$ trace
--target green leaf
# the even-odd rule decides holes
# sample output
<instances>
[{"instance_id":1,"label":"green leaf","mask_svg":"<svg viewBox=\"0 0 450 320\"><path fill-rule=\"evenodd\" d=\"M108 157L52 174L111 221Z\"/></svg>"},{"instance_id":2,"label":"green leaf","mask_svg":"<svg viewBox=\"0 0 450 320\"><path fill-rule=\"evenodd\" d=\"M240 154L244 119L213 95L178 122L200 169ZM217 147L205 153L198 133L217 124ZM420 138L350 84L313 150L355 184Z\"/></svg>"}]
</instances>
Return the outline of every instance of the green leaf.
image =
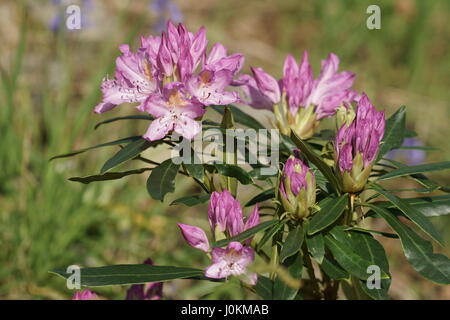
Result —
<instances>
[{"instance_id":1,"label":"green leaf","mask_svg":"<svg viewBox=\"0 0 450 320\"><path fill-rule=\"evenodd\" d=\"M401 199L405 202L410 206L414 207L417 211L421 212L424 216L431 217L446 215L450 214L450 197L449 193L444 195L414 198ZM395 207L391 202L387 201L378 201L373 203L377 206L385 208L390 208Z\"/></svg>"},{"instance_id":2,"label":"green leaf","mask_svg":"<svg viewBox=\"0 0 450 320\"><path fill-rule=\"evenodd\" d=\"M253 180L249 173L242 168L236 165L226 164L219 164L215 163L214 166L218 171L221 175L228 177L236 178L238 181L245 185L253 183Z\"/></svg>"},{"instance_id":3,"label":"green leaf","mask_svg":"<svg viewBox=\"0 0 450 320\"><path fill-rule=\"evenodd\" d=\"M267 200L271 199L275 197L275 189L273 188L266 190L254 197L245 204L245 207L248 207Z\"/></svg>"},{"instance_id":4,"label":"green leaf","mask_svg":"<svg viewBox=\"0 0 450 320\"><path fill-rule=\"evenodd\" d=\"M205 194L207 195L200 195L188 196L177 199L173 201L170 205L183 204L190 207L207 202L210 198L210 194Z\"/></svg>"},{"instance_id":5,"label":"green leaf","mask_svg":"<svg viewBox=\"0 0 450 320\"><path fill-rule=\"evenodd\" d=\"M82 177L72 177L68 179L71 181L80 182L84 184L89 184L89 183L97 181L116 180L126 176L136 174L140 174L146 171L153 170L150 168L143 168L139 169L121 172L108 172L104 174L98 175L93 175Z\"/></svg>"},{"instance_id":6,"label":"green leaf","mask_svg":"<svg viewBox=\"0 0 450 320\"><path fill-rule=\"evenodd\" d=\"M303 243L304 237L304 229L299 225L288 233L288 234L280 252L280 256L279 258L282 263L284 262L286 258L290 257L296 253L300 250Z\"/></svg>"},{"instance_id":7,"label":"green leaf","mask_svg":"<svg viewBox=\"0 0 450 320\"><path fill-rule=\"evenodd\" d=\"M298 289L293 288L287 285L278 275L274 283L274 300L292 300L297 296ZM291 276L295 279L300 279L303 267L303 261L302 256L300 252L299 252L293 256L287 259L283 264L284 267L286 267Z\"/></svg>"},{"instance_id":8,"label":"green leaf","mask_svg":"<svg viewBox=\"0 0 450 320\"><path fill-rule=\"evenodd\" d=\"M348 245L347 243L339 241L332 236L327 234L325 237L325 243L328 248L332 253L334 257L339 264L343 268L349 273L360 279L365 280L371 275L367 273L368 267L373 264L354 252L353 248ZM390 277L381 269L381 278L385 279Z\"/></svg>"},{"instance_id":9,"label":"green leaf","mask_svg":"<svg viewBox=\"0 0 450 320\"><path fill-rule=\"evenodd\" d=\"M321 264L324 258L325 252L325 247L323 235L321 233L317 233L315 234L310 236L306 236L305 239L308 250L308 251L315 260L320 264Z\"/></svg>"},{"instance_id":10,"label":"green leaf","mask_svg":"<svg viewBox=\"0 0 450 320\"><path fill-rule=\"evenodd\" d=\"M125 116L117 117L105 120L100 122L95 125L94 129L96 129L101 126L105 124L111 123L117 121L130 119L133 120L154 120L154 118L152 116L148 115L132 115L128 116Z\"/></svg>"},{"instance_id":11,"label":"green leaf","mask_svg":"<svg viewBox=\"0 0 450 320\"><path fill-rule=\"evenodd\" d=\"M98 286L121 285L141 284L143 283L167 281L177 279L185 279L192 278L213 280L203 276L204 271L199 269L167 266L152 266L144 264L131 264L127 265L118 265L90 268L82 268L80 275L81 285L92 287ZM50 271L66 279L70 277L74 273L66 273L66 269L59 269Z\"/></svg>"},{"instance_id":12,"label":"green leaf","mask_svg":"<svg viewBox=\"0 0 450 320\"><path fill-rule=\"evenodd\" d=\"M130 137L125 138L117 140L116 140L98 145L82 149L74 151L64 154L55 156L49 159L49 161L60 158L64 158L74 156L85 152L94 149L110 146L118 145L133 142L141 139L141 136L132 136Z\"/></svg>"},{"instance_id":13,"label":"green leaf","mask_svg":"<svg viewBox=\"0 0 450 320\"><path fill-rule=\"evenodd\" d=\"M111 158L104 164L99 173L104 173L115 167L116 167L136 157L141 153L150 147L156 145L160 143L160 141L150 142L142 138L132 142L127 145L119 151Z\"/></svg>"},{"instance_id":14,"label":"green leaf","mask_svg":"<svg viewBox=\"0 0 450 320\"><path fill-rule=\"evenodd\" d=\"M295 144L302 152L310 162L311 162L321 171L324 176L330 183L334 189L338 192L340 191L340 185L331 167L326 164L315 152L292 131L291 136L292 140Z\"/></svg>"},{"instance_id":15,"label":"green leaf","mask_svg":"<svg viewBox=\"0 0 450 320\"><path fill-rule=\"evenodd\" d=\"M271 221L266 221L261 223L256 226L246 230L243 232L233 237L225 239L216 242L211 246L216 247L222 247L227 245L231 242L236 241L242 241L247 239L253 236L257 233L265 230L276 224L280 220L269 220Z\"/></svg>"},{"instance_id":16,"label":"green leaf","mask_svg":"<svg viewBox=\"0 0 450 320\"><path fill-rule=\"evenodd\" d=\"M274 284L273 281L266 277L259 275L258 274L258 279L257 284L253 287L256 293L257 294L264 300L272 300L273 298L273 288Z\"/></svg>"},{"instance_id":17,"label":"green leaf","mask_svg":"<svg viewBox=\"0 0 450 320\"><path fill-rule=\"evenodd\" d=\"M438 254L434 254L432 244L419 236L408 227L402 223L393 215L385 209L369 204L367 206L374 210L378 215L385 219L392 229L399 235L406 258L415 270L424 277L434 282L441 284L450 284L450 259L444 255Z\"/></svg>"},{"instance_id":18,"label":"green leaf","mask_svg":"<svg viewBox=\"0 0 450 320\"><path fill-rule=\"evenodd\" d=\"M431 190L436 190L441 188L436 184L428 179L429 178L420 173L416 173L418 174L413 174L409 176L406 176L406 178L411 178L413 179L425 187ZM393 165L394 167L399 168L408 168L408 166L404 164L394 160L390 159L385 159L384 157L383 161L386 161Z\"/></svg>"},{"instance_id":19,"label":"green leaf","mask_svg":"<svg viewBox=\"0 0 450 320\"><path fill-rule=\"evenodd\" d=\"M240 109L234 106L228 106L228 107L232 112L234 120L234 121L250 128L257 129L264 129L265 127L258 121L251 116L244 112ZM222 115L225 113L225 108L222 106L211 106L211 108Z\"/></svg>"},{"instance_id":20,"label":"green leaf","mask_svg":"<svg viewBox=\"0 0 450 320\"><path fill-rule=\"evenodd\" d=\"M189 175L200 181L204 181L204 168L202 163L198 156L198 154L191 147L190 150L190 155L186 155L186 157L190 156L190 160L184 158L184 154L183 157L183 166L186 170Z\"/></svg>"},{"instance_id":21,"label":"green leaf","mask_svg":"<svg viewBox=\"0 0 450 320\"><path fill-rule=\"evenodd\" d=\"M354 251L362 257L377 266L387 274L389 275L389 263L383 246L368 233L356 232L351 232L350 235L354 245ZM360 280L360 288L370 297L377 300L385 300L389 299L388 292L391 281L391 279L382 279L380 282L380 288L374 288L370 289L365 280Z\"/></svg>"},{"instance_id":22,"label":"green leaf","mask_svg":"<svg viewBox=\"0 0 450 320\"><path fill-rule=\"evenodd\" d=\"M391 238L395 238L395 239L399 238L398 235L390 233L373 230L361 228L359 227L347 227L349 228L345 228L344 231L352 231L361 232L369 234L373 233L376 234L381 235L385 237Z\"/></svg>"},{"instance_id":23,"label":"green leaf","mask_svg":"<svg viewBox=\"0 0 450 320\"><path fill-rule=\"evenodd\" d=\"M167 159L158 166L153 169L152 172L147 181L147 188L148 192L153 199L163 201L164 197L167 193L173 192L175 188L175 178L179 170L180 164L175 164L171 159Z\"/></svg>"},{"instance_id":24,"label":"green leaf","mask_svg":"<svg viewBox=\"0 0 450 320\"><path fill-rule=\"evenodd\" d=\"M324 229L333 223L341 216L345 209L347 204L348 199L348 195L345 194L338 198L334 198L330 197L326 198L319 203L320 211L316 212L312 217L309 223L308 228L308 235L311 235L319 231Z\"/></svg>"},{"instance_id":25,"label":"green leaf","mask_svg":"<svg viewBox=\"0 0 450 320\"><path fill-rule=\"evenodd\" d=\"M348 279L350 276L348 272L344 270L341 266L339 266L337 262L330 258L331 257L324 256L321 265L322 270L331 278L335 280L339 280Z\"/></svg>"},{"instance_id":26,"label":"green leaf","mask_svg":"<svg viewBox=\"0 0 450 320\"><path fill-rule=\"evenodd\" d=\"M442 245L443 245L443 240L441 236L430 221L419 211L415 207L411 206L406 202L384 189L380 186L376 184L372 184L371 187L376 191L382 195L396 207L400 210L413 222L427 234Z\"/></svg>"},{"instance_id":27,"label":"green leaf","mask_svg":"<svg viewBox=\"0 0 450 320\"><path fill-rule=\"evenodd\" d=\"M381 157L391 150L400 147L402 144L404 139L405 127L406 108L403 106L397 110L386 122L385 132L381 143L380 150L378 155L378 159L381 159Z\"/></svg>"},{"instance_id":28,"label":"green leaf","mask_svg":"<svg viewBox=\"0 0 450 320\"><path fill-rule=\"evenodd\" d=\"M249 174L253 179L261 180L264 181L270 178L278 175L278 171L274 170L275 172L269 174L266 172L261 171L264 169L267 169L267 167L263 168L259 167L250 171Z\"/></svg>"},{"instance_id":29,"label":"green leaf","mask_svg":"<svg viewBox=\"0 0 450 320\"><path fill-rule=\"evenodd\" d=\"M431 217L446 215L450 214L450 193L445 195L429 197L425 197L409 199L403 199L411 206L412 206L426 216Z\"/></svg>"},{"instance_id":30,"label":"green leaf","mask_svg":"<svg viewBox=\"0 0 450 320\"><path fill-rule=\"evenodd\" d=\"M391 171L379 177L377 180L385 180L409 175L418 174L425 172L437 171L450 169L450 161L444 161L446 162L441 162L425 164L414 166L407 166L398 168Z\"/></svg>"},{"instance_id":31,"label":"green leaf","mask_svg":"<svg viewBox=\"0 0 450 320\"><path fill-rule=\"evenodd\" d=\"M268 240L272 239L273 236L286 224L287 220L281 220L266 231L261 239L258 243L256 249L258 251L262 249L262 248Z\"/></svg>"}]
</instances>

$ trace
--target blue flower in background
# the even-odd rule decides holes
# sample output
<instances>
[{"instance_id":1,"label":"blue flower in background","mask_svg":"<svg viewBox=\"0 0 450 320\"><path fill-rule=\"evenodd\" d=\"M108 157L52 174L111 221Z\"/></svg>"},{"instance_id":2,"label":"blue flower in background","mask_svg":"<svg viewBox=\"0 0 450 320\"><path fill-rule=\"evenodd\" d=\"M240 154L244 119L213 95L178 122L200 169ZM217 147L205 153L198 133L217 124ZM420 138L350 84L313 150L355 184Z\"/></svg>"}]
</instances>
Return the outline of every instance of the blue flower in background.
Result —
<instances>
[{"instance_id":1,"label":"blue flower in background","mask_svg":"<svg viewBox=\"0 0 450 320\"><path fill-rule=\"evenodd\" d=\"M181 11L173 0L155 0L150 4L150 8L155 14L158 18L154 26L154 30L158 33L165 31L166 25L168 20L171 20L175 24L182 22L183 18L183 15Z\"/></svg>"},{"instance_id":2,"label":"blue flower in background","mask_svg":"<svg viewBox=\"0 0 450 320\"><path fill-rule=\"evenodd\" d=\"M418 165L424 163L425 159L426 159L426 155L424 150L416 149L395 149L387 153L386 158L394 160L400 160L404 161L407 165L413 166ZM417 147L422 147L423 143L419 140L414 138L406 138L401 146L406 148Z\"/></svg>"}]
</instances>

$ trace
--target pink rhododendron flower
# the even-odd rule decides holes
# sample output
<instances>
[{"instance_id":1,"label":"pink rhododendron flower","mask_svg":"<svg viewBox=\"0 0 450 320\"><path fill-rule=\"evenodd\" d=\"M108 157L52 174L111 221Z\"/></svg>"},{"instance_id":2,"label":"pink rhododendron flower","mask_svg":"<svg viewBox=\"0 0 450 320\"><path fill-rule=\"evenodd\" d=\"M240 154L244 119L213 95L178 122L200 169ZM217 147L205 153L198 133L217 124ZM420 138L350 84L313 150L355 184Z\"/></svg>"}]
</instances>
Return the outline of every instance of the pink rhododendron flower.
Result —
<instances>
[{"instance_id":1,"label":"pink rhododendron flower","mask_svg":"<svg viewBox=\"0 0 450 320\"><path fill-rule=\"evenodd\" d=\"M253 249L245 246L238 242L230 242L226 248L215 248L212 252L212 263L205 271L205 276L212 278L225 278L231 276L240 276L242 280L252 285L255 285L257 281L257 277L256 273L248 272L247 267L254 261L255 253Z\"/></svg>"},{"instance_id":2,"label":"pink rhododendron flower","mask_svg":"<svg viewBox=\"0 0 450 320\"><path fill-rule=\"evenodd\" d=\"M102 84L103 100L93 109L97 113L102 113L112 109L121 103L138 103L137 109L142 112L147 112L154 116L154 120L143 137L150 141L160 140L173 130L188 139L194 138L201 130L200 124L197 120L203 116L205 106L214 105L225 105L240 101L237 92L231 92L226 90L242 67L244 59L241 54L235 54L228 56L226 48L220 44L214 44L208 56L207 49L206 29L203 27L195 34L188 31L183 24L175 25L169 20L166 31L160 36L141 37L141 45L136 53L131 52L128 45L119 46L122 54L116 61L116 70L114 79L105 78Z\"/></svg>"},{"instance_id":3,"label":"pink rhododendron flower","mask_svg":"<svg viewBox=\"0 0 450 320\"><path fill-rule=\"evenodd\" d=\"M149 126L147 131L143 137L148 140L152 141L161 139L172 130L189 139L195 137L201 130L200 124L193 119L203 116L205 111L201 104L192 100L187 97L183 84L178 82L174 82L166 85L163 89L161 94L152 94L147 100L144 106L139 108L139 110L148 112L156 118Z\"/></svg>"},{"instance_id":4,"label":"pink rhododendron flower","mask_svg":"<svg viewBox=\"0 0 450 320\"><path fill-rule=\"evenodd\" d=\"M213 192L210 199L208 211L208 218L215 241L235 236L259 224L259 209L256 205L246 220L243 217L242 210L239 202L233 197L229 191L225 189L222 193L217 192ZM231 275L240 275L244 281L251 283L256 282L256 274L251 274L246 271L246 266L254 261L254 250L247 246L251 243L251 238L244 240L244 245L237 242L231 242L226 249L218 248L212 249L212 259L213 264L207 269L206 276L208 272L215 278L222 278ZM204 231L198 227L182 224L178 224L184 238L189 245L205 252L211 252L210 244ZM222 265L229 266L223 269Z\"/></svg>"},{"instance_id":5,"label":"pink rhododendron flower","mask_svg":"<svg viewBox=\"0 0 450 320\"><path fill-rule=\"evenodd\" d=\"M311 138L319 120L329 117L335 114L337 108L345 102L350 102L358 98L356 92L351 89L355 75L347 71L338 72L339 60L335 54L330 53L327 59L323 61L319 77L314 79L311 67L309 63L307 51L305 51L300 65L297 64L293 56L289 54L285 61L283 71L283 78L278 81L261 68L252 68L253 78L246 75L241 76L232 84L242 88L245 101L256 109L274 109L278 128L285 134L289 134L292 129L303 139Z\"/></svg>"}]
</instances>

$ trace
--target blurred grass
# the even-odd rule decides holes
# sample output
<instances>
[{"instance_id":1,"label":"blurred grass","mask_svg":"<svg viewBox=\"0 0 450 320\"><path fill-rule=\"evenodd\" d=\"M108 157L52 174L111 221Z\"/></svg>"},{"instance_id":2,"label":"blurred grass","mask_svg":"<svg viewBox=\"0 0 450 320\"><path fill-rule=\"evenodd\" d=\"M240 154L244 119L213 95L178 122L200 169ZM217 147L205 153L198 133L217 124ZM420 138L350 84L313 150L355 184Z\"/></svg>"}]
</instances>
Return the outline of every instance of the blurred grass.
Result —
<instances>
[{"instance_id":1,"label":"blurred grass","mask_svg":"<svg viewBox=\"0 0 450 320\"><path fill-rule=\"evenodd\" d=\"M145 176L134 176L115 182L83 185L67 181L69 177L97 172L106 159L115 152L114 148L98 150L72 158L47 162L52 155L143 132L145 124L124 121L93 130L95 122L121 114L132 114L133 110L124 106L104 116L92 115L92 109L101 98L99 84L105 73L112 73L118 45L131 42L136 48L139 34L151 34L155 16L148 8L149 1L93 1L96 12L88 12L92 23L79 31L66 31L64 26L56 33L50 30L49 21L55 12L50 1L8 1L0 2L0 25L2 45L0 49L1 92L0 101L0 240L2 247L0 254L0 299L57 299L70 297L73 293L66 289L64 281L49 274L48 270L73 264L96 266L117 263L139 263L148 257L161 264L206 266L207 261L203 255L184 245L174 222L181 221L206 227L205 210L168 207L167 203L179 196L195 191L189 181L180 176L176 195L171 195L164 204L153 202L145 192ZM368 30L365 25L367 7L374 1L284 1L251 0L245 1L187 0L178 1L190 30L206 25L210 42L220 41L232 50L246 55L246 72L250 65L261 66L274 75L280 76L285 55L291 51L298 59L306 48L309 52L316 75L321 60L330 52L335 52L341 59L341 68L356 72L356 89L366 91L376 106L390 114L401 105L408 105L408 126L419 133L419 138L426 144L441 149L428 154L428 162L449 159L450 71L449 47L450 31L448 24L450 2L443 0L417 1L411 0L377 1L382 11L382 30ZM393 298L450 299L450 290L426 282L405 266L398 243L388 241L389 255L393 260L394 281L392 290ZM215 284L175 281L164 288L168 298L234 298L253 297L246 293L242 294L232 282L227 286ZM109 298L123 298L125 288L100 288L100 293ZM434 220L450 244L450 222L448 218ZM432 176L442 184L450 185L450 176L442 174ZM157 157L158 151L148 156Z\"/></svg>"}]
</instances>

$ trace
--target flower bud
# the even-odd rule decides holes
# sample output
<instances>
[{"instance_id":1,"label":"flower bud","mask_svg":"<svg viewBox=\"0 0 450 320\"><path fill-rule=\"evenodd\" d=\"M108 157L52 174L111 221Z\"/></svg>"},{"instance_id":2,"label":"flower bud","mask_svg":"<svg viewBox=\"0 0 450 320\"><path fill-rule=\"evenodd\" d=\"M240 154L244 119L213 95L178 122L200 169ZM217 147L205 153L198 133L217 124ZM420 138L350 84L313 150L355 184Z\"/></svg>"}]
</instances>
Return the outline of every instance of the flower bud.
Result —
<instances>
[{"instance_id":1,"label":"flower bud","mask_svg":"<svg viewBox=\"0 0 450 320\"><path fill-rule=\"evenodd\" d=\"M279 190L280 192L280 200L285 210L289 213L296 219L307 217L310 213L310 208L314 206L316 201L316 187L314 174L312 172L301 160L293 156L291 156L286 162L282 173Z\"/></svg>"},{"instance_id":2,"label":"flower bud","mask_svg":"<svg viewBox=\"0 0 450 320\"><path fill-rule=\"evenodd\" d=\"M189 245L193 247L201 250L205 252L209 252L210 250L209 242L205 233L202 229L197 227L183 224L178 224L184 238Z\"/></svg>"},{"instance_id":3,"label":"flower bud","mask_svg":"<svg viewBox=\"0 0 450 320\"><path fill-rule=\"evenodd\" d=\"M337 132L335 144L336 163L342 178L342 188L344 192L348 192L355 193L360 191L364 188L379 150L380 143L383 137L385 125L384 112L377 112L365 94L363 94L357 104L356 117L349 123L345 122Z\"/></svg>"}]
</instances>

